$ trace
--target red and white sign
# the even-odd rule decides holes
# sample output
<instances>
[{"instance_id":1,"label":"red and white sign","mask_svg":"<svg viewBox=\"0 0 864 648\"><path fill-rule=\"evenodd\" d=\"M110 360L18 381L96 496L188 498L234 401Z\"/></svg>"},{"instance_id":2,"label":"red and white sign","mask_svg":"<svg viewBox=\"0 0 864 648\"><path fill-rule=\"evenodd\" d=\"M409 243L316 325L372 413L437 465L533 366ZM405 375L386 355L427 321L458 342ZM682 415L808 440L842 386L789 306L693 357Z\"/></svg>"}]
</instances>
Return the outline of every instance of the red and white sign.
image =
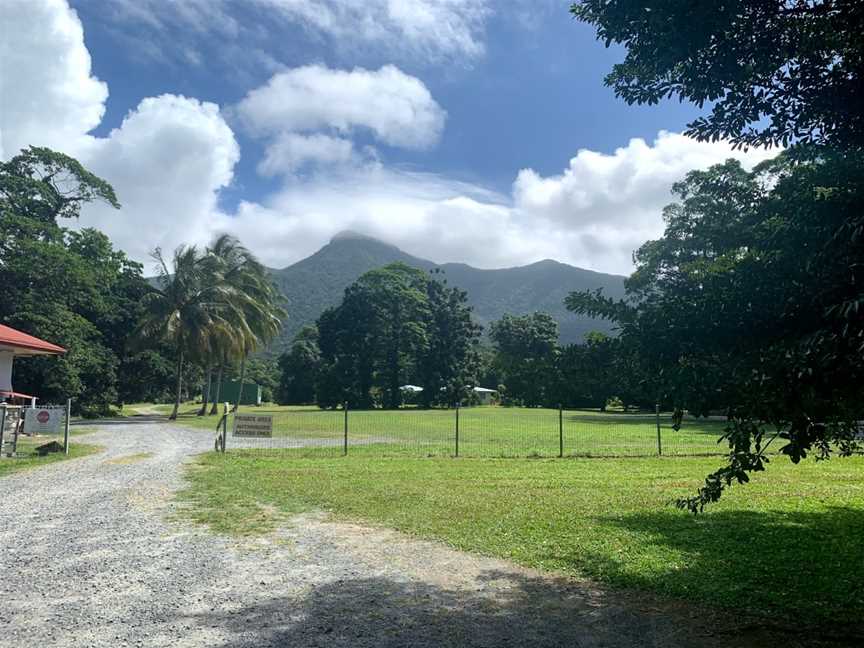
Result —
<instances>
[{"instance_id":1,"label":"red and white sign","mask_svg":"<svg viewBox=\"0 0 864 648\"><path fill-rule=\"evenodd\" d=\"M24 410L25 414L24 421L24 434L59 434L63 432L63 421L65 413L65 408L58 408L28 408Z\"/></svg>"}]
</instances>

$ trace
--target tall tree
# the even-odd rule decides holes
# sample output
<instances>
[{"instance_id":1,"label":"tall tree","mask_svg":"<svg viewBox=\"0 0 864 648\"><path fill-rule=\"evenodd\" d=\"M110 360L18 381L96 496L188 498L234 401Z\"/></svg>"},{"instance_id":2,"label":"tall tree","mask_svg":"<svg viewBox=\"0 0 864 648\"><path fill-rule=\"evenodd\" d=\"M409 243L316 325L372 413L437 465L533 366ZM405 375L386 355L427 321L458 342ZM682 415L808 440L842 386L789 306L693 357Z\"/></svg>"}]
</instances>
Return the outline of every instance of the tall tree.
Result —
<instances>
[{"instance_id":1,"label":"tall tree","mask_svg":"<svg viewBox=\"0 0 864 648\"><path fill-rule=\"evenodd\" d=\"M173 420L177 418L182 395L182 381L184 360L199 361L212 352L211 341L220 336L231 334L231 323L219 311L219 306L227 300L221 285L214 285L206 283L205 256L194 246L179 246L173 256L173 262L170 269L160 249L154 251L153 256L158 264L159 273L158 278L159 288L145 296L143 303L145 313L139 327L142 343L168 342L176 354L174 407L169 418Z\"/></svg>"},{"instance_id":2,"label":"tall tree","mask_svg":"<svg viewBox=\"0 0 864 648\"><path fill-rule=\"evenodd\" d=\"M368 408L378 404L390 408L401 406L403 397L401 387L410 380L424 382L423 405L452 404L475 381L479 329L472 321L464 292L449 288L437 280L439 273L427 274L401 263L394 263L366 273L346 289L344 299L338 307L325 311L318 321L318 340L321 356L316 392L319 405L330 408L346 401L353 407Z\"/></svg>"},{"instance_id":3,"label":"tall tree","mask_svg":"<svg viewBox=\"0 0 864 648\"><path fill-rule=\"evenodd\" d=\"M467 292L446 286L446 281L439 280L442 274L440 268L430 272L430 279L426 283L426 292L428 320L426 324L426 344L420 350L416 363L416 375L419 383L425 388L419 395L419 402L425 407L442 404L449 405L462 401L468 394L468 389L476 384L480 361L478 348L481 327L472 321L471 308L467 302Z\"/></svg>"},{"instance_id":4,"label":"tall tree","mask_svg":"<svg viewBox=\"0 0 864 648\"><path fill-rule=\"evenodd\" d=\"M776 435L785 442L781 450L796 462L812 451L825 458L835 449L848 454L864 400L860 392L864 359L864 276L864 186L864 64L864 4L855 1L743 0L729 4L674 1L584 0L572 6L573 14L595 26L601 39L627 48L625 62L613 68L606 81L629 103L653 103L668 95L713 105L710 113L690 124L689 133L702 140L727 139L739 145L790 144L790 150L748 175L732 162L691 175L675 189L682 202L666 210L667 230L662 240L647 243L637 254L637 270L627 287L632 300L618 303L588 292L570 297L575 312L601 314L616 320L657 372L671 401L699 412L716 405L728 409L729 463L710 476L697 494L678 503L696 512L717 499L729 484L747 481L749 472L765 469L765 448Z\"/></svg>"},{"instance_id":5,"label":"tall tree","mask_svg":"<svg viewBox=\"0 0 864 648\"><path fill-rule=\"evenodd\" d=\"M558 328L557 323L549 314L539 312L528 315L520 316L505 315L499 320L491 324L490 335L497 353L497 362L503 375L508 402L516 402L529 406L550 405L553 395L556 372L555 367L557 354Z\"/></svg>"},{"instance_id":6,"label":"tall tree","mask_svg":"<svg viewBox=\"0 0 864 648\"><path fill-rule=\"evenodd\" d=\"M280 404L310 404L315 402L316 396L316 386L321 368L321 353L318 343L318 329L314 326L305 326L295 337L290 348L281 355L278 362L281 374L277 394L277 399Z\"/></svg>"},{"instance_id":7,"label":"tall tree","mask_svg":"<svg viewBox=\"0 0 864 648\"><path fill-rule=\"evenodd\" d=\"M71 396L76 413L104 414L115 404L132 395L137 385L127 375L124 363L132 357L127 348L141 297L150 289L141 275L141 266L129 260L122 252L114 250L106 236L90 228L72 232L61 226L63 220L76 218L85 203L97 200L119 208L115 194L109 184L86 170L73 158L45 148L32 147L0 165L0 283L4 288L4 298L0 304L0 321L61 344L70 350L63 357L26 359L16 364L16 386L47 401L62 401ZM139 363L157 359L151 355L138 359Z\"/></svg>"},{"instance_id":8,"label":"tall tree","mask_svg":"<svg viewBox=\"0 0 864 648\"><path fill-rule=\"evenodd\" d=\"M205 281L214 286L222 286L226 299L219 305L220 319L227 322L230 334L226 340L217 342L220 351L224 356L226 347L231 347L230 341L236 342L241 365L240 380L236 409L241 401L247 359L250 354L260 349L277 336L281 328L281 320L286 314L279 304L282 298L270 280L266 269L250 251L242 245L236 237L224 234L217 237L208 249L203 264L205 268Z\"/></svg>"},{"instance_id":9,"label":"tall tree","mask_svg":"<svg viewBox=\"0 0 864 648\"><path fill-rule=\"evenodd\" d=\"M796 462L813 452L825 458L835 449L846 455L852 450L858 420L864 419L864 278L864 230L850 232L844 227L850 210L864 213L864 163L824 151L820 160L803 163L786 154L747 173L734 161L692 173L673 189L682 200L665 209L666 231L663 238L646 243L636 254L637 270L627 282L629 301L613 302L596 293L572 294L567 303L578 312L608 317L620 323L622 339L639 349L677 410L703 414L715 409L725 411L730 419L726 434L730 447L729 464L712 475L697 495L680 503L696 511L719 498L725 485L748 480L747 472L764 469L766 448L777 436L781 451Z\"/></svg>"}]
</instances>

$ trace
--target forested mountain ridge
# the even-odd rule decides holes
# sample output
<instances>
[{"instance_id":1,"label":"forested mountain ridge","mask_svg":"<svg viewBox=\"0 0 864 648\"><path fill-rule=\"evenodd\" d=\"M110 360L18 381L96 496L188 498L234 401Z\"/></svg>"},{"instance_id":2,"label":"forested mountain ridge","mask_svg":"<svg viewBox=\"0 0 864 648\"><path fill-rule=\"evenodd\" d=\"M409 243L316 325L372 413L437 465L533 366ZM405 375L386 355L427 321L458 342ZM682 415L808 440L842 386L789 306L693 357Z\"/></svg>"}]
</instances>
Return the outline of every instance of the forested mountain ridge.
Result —
<instances>
[{"instance_id":1,"label":"forested mountain ridge","mask_svg":"<svg viewBox=\"0 0 864 648\"><path fill-rule=\"evenodd\" d=\"M579 342L591 330L610 331L610 325L606 322L572 314L564 308L564 298L572 291L603 288L604 294L616 298L624 295L623 276L599 273L548 260L520 267L486 270L459 263L438 264L408 254L396 247L376 239L351 232L342 232L314 254L286 268L270 270L274 280L287 299L286 308L289 314L280 337L273 346L280 350L286 346L302 326L313 323L324 309L339 304L345 288L369 270L399 261L421 270L442 269L448 284L466 291L477 322L485 326L507 313L517 315L540 311L549 312L559 324L561 343Z\"/></svg>"}]
</instances>

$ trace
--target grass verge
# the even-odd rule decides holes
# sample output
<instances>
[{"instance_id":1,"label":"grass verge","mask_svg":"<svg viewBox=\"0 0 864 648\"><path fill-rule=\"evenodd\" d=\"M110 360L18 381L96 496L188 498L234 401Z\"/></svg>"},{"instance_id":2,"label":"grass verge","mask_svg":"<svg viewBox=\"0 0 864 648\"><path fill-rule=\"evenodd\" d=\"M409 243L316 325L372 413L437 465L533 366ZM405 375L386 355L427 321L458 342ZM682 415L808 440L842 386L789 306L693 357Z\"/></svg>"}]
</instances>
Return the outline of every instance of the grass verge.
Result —
<instances>
[{"instance_id":1,"label":"grass verge","mask_svg":"<svg viewBox=\"0 0 864 648\"><path fill-rule=\"evenodd\" d=\"M671 416L660 416L661 443L658 445L658 422L653 413L600 412L593 410L567 410L560 415L557 409L506 407L466 407L458 410L459 455L478 457L557 457L561 451L566 456L652 456L662 452L667 455L704 455L725 453L725 444L718 445L718 439L725 425L725 421L688 418L680 430L673 430ZM456 409L437 408L426 410L408 407L396 410L350 410L347 417L349 448L373 447L365 454L423 456L456 454ZM230 447L304 444L314 448L311 454L341 453L346 420L344 411L322 411L315 407L265 405L260 407L243 406L243 413L273 416L273 438L265 440L229 439ZM200 406L189 402L179 409L177 425L214 431L221 416L196 416ZM161 405L129 405L130 410L168 414L173 406Z\"/></svg>"},{"instance_id":2,"label":"grass verge","mask_svg":"<svg viewBox=\"0 0 864 648\"><path fill-rule=\"evenodd\" d=\"M0 477L16 472L36 468L60 461L88 456L103 451L102 447L96 445L76 443L70 443L70 451L68 455L61 452L48 454L40 457L36 452L35 448L51 441L43 438L35 442L26 438L20 438L18 443L17 452L18 456L13 458L0 457Z\"/></svg>"},{"instance_id":3,"label":"grass verge","mask_svg":"<svg viewBox=\"0 0 864 648\"><path fill-rule=\"evenodd\" d=\"M858 621L864 602L864 542L864 458L837 459L827 462L806 461L797 467L779 459L747 486L732 489L720 503L698 517L671 508L671 499L692 492L718 460L702 458L531 460L379 458L318 459L253 456L239 453L201 455L188 471L189 487L181 494L193 519L223 533L252 534L267 531L275 525L273 511L288 514L313 508L331 511L337 518L367 521L446 543L458 549L506 558L527 566L588 577L616 586L650 591L694 601L811 621Z\"/></svg>"}]
</instances>

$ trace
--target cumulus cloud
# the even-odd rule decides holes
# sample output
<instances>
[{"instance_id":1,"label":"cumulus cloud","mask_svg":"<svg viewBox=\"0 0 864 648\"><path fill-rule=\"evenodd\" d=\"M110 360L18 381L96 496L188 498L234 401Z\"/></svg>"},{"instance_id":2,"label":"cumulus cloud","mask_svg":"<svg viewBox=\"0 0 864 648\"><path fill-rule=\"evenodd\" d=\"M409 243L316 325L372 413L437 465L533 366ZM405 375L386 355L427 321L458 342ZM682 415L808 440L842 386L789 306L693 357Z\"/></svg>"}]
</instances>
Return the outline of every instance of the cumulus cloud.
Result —
<instances>
[{"instance_id":1,"label":"cumulus cloud","mask_svg":"<svg viewBox=\"0 0 864 648\"><path fill-rule=\"evenodd\" d=\"M172 249L181 242L205 243L212 234L219 189L229 184L240 152L233 134L215 104L169 95L144 99L107 137L99 138L86 134L100 122L108 93L105 84L92 76L90 56L84 44L82 26L76 13L60 0L12 0L0 3L0 22L4 23L4 38L0 39L0 87L3 146L2 157L7 159L29 144L45 145L77 157L82 163L112 184L123 206L120 212L101 205L87 205L79 226L95 226L109 234L117 245L139 261L147 261L149 252L157 245ZM5 30L9 18L13 27Z\"/></svg>"},{"instance_id":2,"label":"cumulus cloud","mask_svg":"<svg viewBox=\"0 0 864 648\"><path fill-rule=\"evenodd\" d=\"M218 213L218 191L232 182L234 166L239 158L239 148L233 134L215 104L172 95L162 95L143 100L108 137L100 140L83 160L91 170L112 183L122 204L120 212L97 204L88 206L81 224L96 227L106 233L128 254L137 260L145 260L156 245L172 251L179 243L206 244L212 237L213 225Z\"/></svg>"},{"instance_id":3,"label":"cumulus cloud","mask_svg":"<svg viewBox=\"0 0 864 648\"><path fill-rule=\"evenodd\" d=\"M389 64L376 71L358 68L348 71L330 69L320 65L310 65L275 74L266 85L250 91L237 107L237 112L245 125L258 134L329 129L346 134L357 128L369 129L377 139L392 146L414 149L428 148L437 142L443 129L446 113L436 102L423 82Z\"/></svg>"},{"instance_id":4,"label":"cumulus cloud","mask_svg":"<svg viewBox=\"0 0 864 648\"><path fill-rule=\"evenodd\" d=\"M234 218L226 217L218 227L227 231L236 228L271 266L283 267L312 253L339 230L351 229L394 243L408 252L437 262L460 261L487 268L513 266L549 258L600 271L627 274L632 270L632 252L644 242L663 234L662 208L672 200L671 186L694 168L704 168L735 156L748 168L774 153L764 151L736 152L724 143L701 143L679 134L661 132L651 144L637 138L610 154L581 149L562 173L544 177L529 168L518 173L508 194L494 193L472 184L429 174L401 172L385 168L345 169L290 183L264 203L243 203Z\"/></svg>"},{"instance_id":5,"label":"cumulus cloud","mask_svg":"<svg viewBox=\"0 0 864 648\"><path fill-rule=\"evenodd\" d=\"M475 262L482 259L497 265L512 263L514 248L525 250L516 242L515 231L510 223L513 213L506 203L508 198L475 186L430 174L402 172L376 166L366 166L292 182L262 203L243 202L233 216L224 215L217 229L221 231L242 231L244 240L269 266L282 267L307 256L326 243L338 230L353 229L398 245L421 256L430 256L435 260L464 260Z\"/></svg>"},{"instance_id":6,"label":"cumulus cloud","mask_svg":"<svg viewBox=\"0 0 864 648\"><path fill-rule=\"evenodd\" d=\"M28 0L6 0L0 3L0 23L2 30L0 41L0 158L10 157L27 145L40 145L80 151L90 142L87 133L101 122L108 93L107 85L90 75L91 59L84 42L82 26L75 12L62 0L45 0L39 3Z\"/></svg>"},{"instance_id":7,"label":"cumulus cloud","mask_svg":"<svg viewBox=\"0 0 864 648\"><path fill-rule=\"evenodd\" d=\"M366 147L362 154L357 152L350 138L359 131L371 134L375 141L394 147L418 150L427 149L438 143L447 114L434 99L423 82L391 65L375 70L356 68L348 71L331 69L320 65L310 65L277 73L264 85L250 91L233 110L239 120L254 137L269 138L264 159L258 166L259 172L267 176L293 173L306 166L358 164L375 160L378 153L371 147Z\"/></svg>"},{"instance_id":8,"label":"cumulus cloud","mask_svg":"<svg viewBox=\"0 0 864 648\"><path fill-rule=\"evenodd\" d=\"M440 262L462 261L482 267L510 266L550 258L598 270L625 273L630 270L632 249L662 232L661 207L671 200L670 186L689 172L736 156L749 166L768 155L762 151L734 152L724 143L699 143L680 135L662 132L652 143L637 138L610 154L581 149L559 174L544 176L528 168L517 173L511 189L502 195L443 176L401 171L378 164L352 164L365 155L348 139L360 128L387 145L421 148L435 144L443 127L444 113L420 81L392 67L344 72L316 66L286 71L246 97L236 110L270 145L260 165L262 172L285 175L281 188L264 200L242 202L234 213L223 213L218 206L219 191L231 184L240 152L234 134L217 105L171 94L144 99L106 138L88 135L103 114L108 88L93 76L78 16L59 0L26 1L0 2L0 18L14 20L16 27L3 33L1 65L3 156L10 157L24 144L41 143L70 153L114 185L124 208L118 212L101 206L87 206L80 225L99 227L135 259L147 262L149 250L158 245L170 250L180 243L205 243L220 231L236 233L270 266L282 267L312 253L340 229L353 229L390 241L417 255ZM301 181L289 172L303 165L315 167Z\"/></svg>"}]
</instances>

